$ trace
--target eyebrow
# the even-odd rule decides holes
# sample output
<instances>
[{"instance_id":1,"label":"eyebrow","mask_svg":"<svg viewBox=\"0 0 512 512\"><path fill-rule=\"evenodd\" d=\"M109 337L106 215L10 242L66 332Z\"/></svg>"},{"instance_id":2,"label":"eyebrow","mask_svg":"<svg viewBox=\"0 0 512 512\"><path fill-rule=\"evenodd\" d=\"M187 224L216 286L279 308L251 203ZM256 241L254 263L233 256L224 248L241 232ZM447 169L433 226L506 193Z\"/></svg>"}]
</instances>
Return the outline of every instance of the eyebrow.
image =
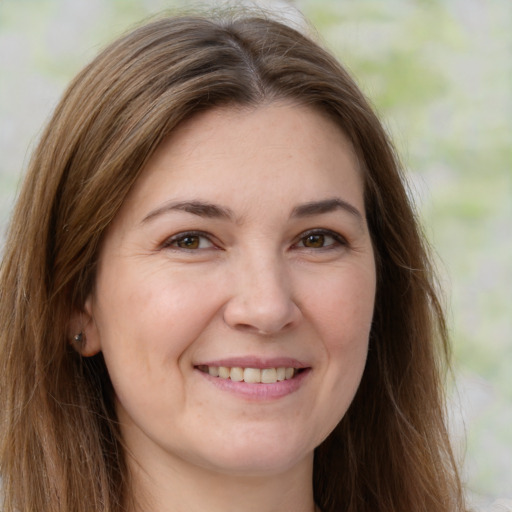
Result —
<instances>
[{"instance_id":1,"label":"eyebrow","mask_svg":"<svg viewBox=\"0 0 512 512\"><path fill-rule=\"evenodd\" d=\"M293 209L291 217L306 217L328 213L338 210L342 210L347 212L353 216L362 224L364 221L362 213L354 206L346 201L339 198L332 198L324 200L306 203L298 206Z\"/></svg>"},{"instance_id":2,"label":"eyebrow","mask_svg":"<svg viewBox=\"0 0 512 512\"><path fill-rule=\"evenodd\" d=\"M231 209L214 204L197 200L183 201L176 202L172 201L164 204L149 213L143 218L142 223L146 223L159 216L172 211L180 211L189 213L206 218L214 218L227 220L231 220L235 219L235 214ZM337 210L342 210L347 212L356 218L362 225L364 221L363 216L359 210L354 206L341 198L332 198L319 201L309 202L296 206L292 211L291 218L303 218L333 212Z\"/></svg>"},{"instance_id":3,"label":"eyebrow","mask_svg":"<svg viewBox=\"0 0 512 512\"><path fill-rule=\"evenodd\" d=\"M154 210L144 217L141 223L145 223L165 213L173 211L181 211L193 214L201 217L212 218L216 218L229 220L234 218L234 213L228 208L222 207L214 204L201 201L183 201L179 202L169 202Z\"/></svg>"}]
</instances>

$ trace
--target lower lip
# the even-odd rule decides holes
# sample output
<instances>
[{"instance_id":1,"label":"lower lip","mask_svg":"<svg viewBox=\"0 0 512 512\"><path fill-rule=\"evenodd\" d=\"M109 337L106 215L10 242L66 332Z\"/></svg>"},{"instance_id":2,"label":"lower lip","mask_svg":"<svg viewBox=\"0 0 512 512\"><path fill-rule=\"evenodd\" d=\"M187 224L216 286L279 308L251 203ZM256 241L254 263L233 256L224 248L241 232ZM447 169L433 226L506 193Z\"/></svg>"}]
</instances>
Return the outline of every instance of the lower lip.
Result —
<instances>
[{"instance_id":1,"label":"lower lip","mask_svg":"<svg viewBox=\"0 0 512 512\"><path fill-rule=\"evenodd\" d=\"M209 374L196 369L205 379L219 389L242 397L249 400L261 401L278 399L296 392L301 386L310 373L311 369L306 368L291 379L269 384L238 382L217 377L210 376Z\"/></svg>"}]
</instances>

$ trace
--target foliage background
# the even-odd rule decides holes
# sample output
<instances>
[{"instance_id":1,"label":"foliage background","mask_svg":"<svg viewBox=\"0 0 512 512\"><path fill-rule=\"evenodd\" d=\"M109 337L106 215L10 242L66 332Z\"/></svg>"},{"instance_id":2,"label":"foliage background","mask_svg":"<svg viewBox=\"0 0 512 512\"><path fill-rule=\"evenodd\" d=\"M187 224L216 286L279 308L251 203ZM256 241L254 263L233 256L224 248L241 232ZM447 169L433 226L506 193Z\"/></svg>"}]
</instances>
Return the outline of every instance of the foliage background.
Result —
<instances>
[{"instance_id":1,"label":"foliage background","mask_svg":"<svg viewBox=\"0 0 512 512\"><path fill-rule=\"evenodd\" d=\"M465 477L469 494L475 503L501 497L512 498L512 63L512 0L297 0L293 2L269 1L259 3L288 13L292 4L310 19L326 45L343 61L376 107L403 157L427 232L437 251L448 297L457 376L452 402L454 438L461 457L465 455ZM0 227L3 234L23 168L44 123L70 78L106 43L143 18L167 8L186 5L180 0L0 0Z\"/></svg>"}]
</instances>

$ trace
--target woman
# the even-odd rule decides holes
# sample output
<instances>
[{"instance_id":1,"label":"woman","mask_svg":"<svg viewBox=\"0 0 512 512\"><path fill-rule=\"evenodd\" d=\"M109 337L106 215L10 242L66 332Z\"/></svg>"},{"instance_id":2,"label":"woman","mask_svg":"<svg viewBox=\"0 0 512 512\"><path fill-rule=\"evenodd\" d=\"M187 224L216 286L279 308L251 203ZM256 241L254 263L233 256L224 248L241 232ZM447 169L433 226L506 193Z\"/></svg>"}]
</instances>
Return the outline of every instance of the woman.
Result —
<instances>
[{"instance_id":1,"label":"woman","mask_svg":"<svg viewBox=\"0 0 512 512\"><path fill-rule=\"evenodd\" d=\"M435 290L431 265L389 141L367 102L340 64L314 42L283 24L258 16L219 18L210 15L167 18L145 25L110 45L76 77L58 106L36 150L12 219L1 271L1 466L5 511L291 510L296 511L463 511L461 488L445 426L442 378L449 353L442 311Z\"/></svg>"}]
</instances>

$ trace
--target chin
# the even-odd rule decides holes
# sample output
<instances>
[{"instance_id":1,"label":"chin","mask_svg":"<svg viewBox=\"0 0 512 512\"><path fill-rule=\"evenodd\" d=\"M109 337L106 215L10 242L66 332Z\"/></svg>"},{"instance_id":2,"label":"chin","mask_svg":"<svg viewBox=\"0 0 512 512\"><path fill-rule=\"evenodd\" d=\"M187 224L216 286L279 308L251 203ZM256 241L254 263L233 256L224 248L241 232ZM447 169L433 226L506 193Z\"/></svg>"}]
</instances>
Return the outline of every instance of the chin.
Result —
<instances>
[{"instance_id":1,"label":"chin","mask_svg":"<svg viewBox=\"0 0 512 512\"><path fill-rule=\"evenodd\" d=\"M314 451L314 446L305 447L303 443L291 443L289 438L286 442L281 439L273 439L270 435L263 438L248 435L242 439L233 438L232 442L226 443L219 449L213 450L211 444L208 453L203 455L201 465L207 469L222 473L243 476L265 476L281 474L303 464L312 464Z\"/></svg>"}]
</instances>

